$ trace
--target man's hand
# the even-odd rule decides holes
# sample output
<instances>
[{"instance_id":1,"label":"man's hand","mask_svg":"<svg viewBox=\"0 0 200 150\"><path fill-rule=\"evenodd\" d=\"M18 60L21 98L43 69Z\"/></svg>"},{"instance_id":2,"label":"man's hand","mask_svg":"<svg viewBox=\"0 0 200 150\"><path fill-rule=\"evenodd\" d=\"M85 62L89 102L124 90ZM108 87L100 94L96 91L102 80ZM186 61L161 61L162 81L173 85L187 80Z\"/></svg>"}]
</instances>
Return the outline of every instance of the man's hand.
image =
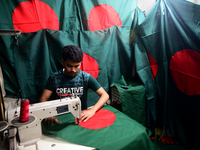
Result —
<instances>
[{"instance_id":1,"label":"man's hand","mask_svg":"<svg viewBox=\"0 0 200 150\"><path fill-rule=\"evenodd\" d=\"M92 117L93 117L94 114L103 106L104 106L104 105L109 98L109 96L105 90L101 87L102 88L99 88L96 92L100 97L100 98L96 104L90 109L82 112L81 115L81 117L79 119L80 122L83 121L85 122Z\"/></svg>"},{"instance_id":2,"label":"man's hand","mask_svg":"<svg viewBox=\"0 0 200 150\"><path fill-rule=\"evenodd\" d=\"M60 124L60 120L59 122L55 116L52 117L46 118L45 119L45 124L50 125L54 124L52 123L59 124Z\"/></svg>"},{"instance_id":3,"label":"man's hand","mask_svg":"<svg viewBox=\"0 0 200 150\"><path fill-rule=\"evenodd\" d=\"M96 112L91 109L88 110L84 111L81 113L81 117L79 119L80 122L83 121L85 122L92 117L95 113Z\"/></svg>"}]
</instances>

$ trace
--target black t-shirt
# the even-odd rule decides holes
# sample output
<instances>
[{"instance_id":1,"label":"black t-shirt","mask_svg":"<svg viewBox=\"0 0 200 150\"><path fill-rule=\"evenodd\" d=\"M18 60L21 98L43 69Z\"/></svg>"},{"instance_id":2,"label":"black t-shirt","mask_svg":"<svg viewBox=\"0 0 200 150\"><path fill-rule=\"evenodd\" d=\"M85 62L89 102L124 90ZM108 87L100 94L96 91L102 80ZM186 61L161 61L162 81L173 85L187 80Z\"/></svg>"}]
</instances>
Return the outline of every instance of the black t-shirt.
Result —
<instances>
[{"instance_id":1,"label":"black t-shirt","mask_svg":"<svg viewBox=\"0 0 200 150\"><path fill-rule=\"evenodd\" d=\"M87 107L87 92L90 87L93 91L97 91L101 86L93 76L81 70L79 70L76 76L72 77L67 77L67 76L63 74L63 70L60 70L60 71L53 73L49 78L45 87L45 89L47 89L53 91L53 93L51 99L58 99L61 97L71 96L74 92L74 94L77 93L81 100L82 109L86 109Z\"/></svg>"}]
</instances>

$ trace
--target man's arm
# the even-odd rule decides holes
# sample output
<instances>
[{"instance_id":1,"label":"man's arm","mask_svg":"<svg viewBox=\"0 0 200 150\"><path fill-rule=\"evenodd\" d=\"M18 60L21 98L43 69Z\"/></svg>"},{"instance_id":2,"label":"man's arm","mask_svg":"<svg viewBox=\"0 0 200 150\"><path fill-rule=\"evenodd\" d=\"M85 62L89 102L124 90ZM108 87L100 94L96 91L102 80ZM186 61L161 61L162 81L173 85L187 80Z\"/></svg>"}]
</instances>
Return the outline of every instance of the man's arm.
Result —
<instances>
[{"instance_id":1,"label":"man's arm","mask_svg":"<svg viewBox=\"0 0 200 150\"><path fill-rule=\"evenodd\" d=\"M96 112L97 111L106 103L109 98L109 96L107 92L101 87L102 88L99 88L96 92L100 97L97 103L89 110L82 113L80 118L79 121L84 121L82 120L86 121L93 116Z\"/></svg>"},{"instance_id":2,"label":"man's arm","mask_svg":"<svg viewBox=\"0 0 200 150\"><path fill-rule=\"evenodd\" d=\"M52 91L45 89L44 90L41 96L39 101L42 102L48 101L48 100L51 96L53 92L54 91Z\"/></svg>"},{"instance_id":3,"label":"man's arm","mask_svg":"<svg viewBox=\"0 0 200 150\"><path fill-rule=\"evenodd\" d=\"M96 91L96 92L100 97L98 101L91 109L96 112L98 110L103 106L104 106L104 105L107 101L109 98L109 96L107 92L101 87L101 88Z\"/></svg>"},{"instance_id":4,"label":"man's arm","mask_svg":"<svg viewBox=\"0 0 200 150\"><path fill-rule=\"evenodd\" d=\"M48 100L51 96L53 92L54 91L52 91L45 89L44 90L40 98L40 102L44 102L48 101ZM53 123L58 124L61 122L57 120L56 116L51 117L45 118L45 123L48 125L52 125Z\"/></svg>"}]
</instances>

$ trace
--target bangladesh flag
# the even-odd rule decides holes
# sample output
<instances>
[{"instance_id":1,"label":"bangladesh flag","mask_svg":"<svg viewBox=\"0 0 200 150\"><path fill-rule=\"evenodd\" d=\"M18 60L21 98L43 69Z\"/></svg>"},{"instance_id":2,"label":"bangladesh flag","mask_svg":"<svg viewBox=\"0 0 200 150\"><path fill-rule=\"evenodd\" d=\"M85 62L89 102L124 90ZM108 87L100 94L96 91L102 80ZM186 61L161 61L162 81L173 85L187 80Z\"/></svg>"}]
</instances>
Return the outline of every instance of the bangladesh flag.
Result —
<instances>
[{"instance_id":1,"label":"bangladesh flag","mask_svg":"<svg viewBox=\"0 0 200 150\"><path fill-rule=\"evenodd\" d=\"M148 129L136 121L132 119L118 110L109 105L106 105L101 109L91 118L85 122L80 122L77 126L75 123L74 116L70 113L58 116L58 120L62 122L59 124L53 124L52 126L48 126L42 123L43 134L49 134L54 135L75 144L88 146L102 150L114 149L115 150L129 150L133 149L150 150L158 150L159 148L153 143L149 137L151 133Z\"/></svg>"},{"instance_id":2,"label":"bangladesh flag","mask_svg":"<svg viewBox=\"0 0 200 150\"><path fill-rule=\"evenodd\" d=\"M200 33L199 25L200 15L196 15L200 13L200 6L189 2L178 0L175 1L170 0L164 1L165 11L165 25L166 45L168 61L169 65L168 92L168 106L167 104L168 122L169 128L172 134L177 137L183 145L189 148L194 149L198 149L200 145L199 143L200 139L198 134L200 133L199 127L200 125L200 119L199 117L200 111L198 106L200 106L200 77L200 73L199 69L200 65L200 42L199 31Z\"/></svg>"},{"instance_id":3,"label":"bangladesh flag","mask_svg":"<svg viewBox=\"0 0 200 150\"><path fill-rule=\"evenodd\" d=\"M199 136L198 138L200 120L198 115L200 114L198 107L200 103L198 101L200 94L199 89L200 81L199 77L200 73L198 68L200 67L199 34L199 15L199 5L180 0L158 0L153 8L143 22L138 21L137 35L135 45L135 56L137 72L143 82L144 82L147 96L147 101L149 105L149 109L153 119L153 124L150 119L148 125L161 127L165 126L169 129L169 133L176 138L185 147L194 149L198 149L199 145Z\"/></svg>"},{"instance_id":4,"label":"bangladesh flag","mask_svg":"<svg viewBox=\"0 0 200 150\"><path fill-rule=\"evenodd\" d=\"M21 35L15 39L15 36L5 35L0 36L1 40L0 41L0 61L5 82L6 96L8 97L25 98L29 99L31 103L37 102L44 88L46 82L50 74L62 68L62 48L67 45L72 44L80 46L84 53L83 62L80 69L89 73L95 77L106 91L109 92L110 85L119 79L122 75L125 77L130 77L132 73L132 43L130 40L130 27L133 20L133 15L138 1L120 1L120 4L113 1L98 0L94 1L85 1L71 0L67 1L29 0L6 1L4 0L0 2L0 11L2 15L0 22L0 29L10 29L21 30ZM84 28L85 24L89 25L90 14L92 14L93 26L98 24L103 21L99 19L104 15L104 24L109 23L108 27L104 25L94 30L84 31L89 29ZM95 104L99 97L93 91L89 91L88 106ZM105 13L95 13L102 9ZM117 21L112 20L117 18ZM86 20L83 16L87 18Z\"/></svg>"},{"instance_id":5,"label":"bangladesh flag","mask_svg":"<svg viewBox=\"0 0 200 150\"><path fill-rule=\"evenodd\" d=\"M135 61L136 67L136 71L143 82L145 86L147 99L147 125L150 129L161 124L163 118L163 106L165 102L165 86L168 86L166 81L167 77L167 64L165 47L164 34L164 23L162 14L161 1L157 1L153 8L145 18L144 14L140 11L142 10L137 9L135 16L134 24L136 24L135 29L133 25L133 30L135 31L136 35L134 46ZM159 82L157 84L156 78L158 77Z\"/></svg>"},{"instance_id":6,"label":"bangladesh flag","mask_svg":"<svg viewBox=\"0 0 200 150\"><path fill-rule=\"evenodd\" d=\"M138 0L125 0L127 1L121 0L117 0L117 2L114 0L93 0L91 3L91 0L86 0L82 1L77 1L78 8L80 12L80 15L82 23L83 30L91 31L95 31L100 30L114 26L130 29L132 22L134 14L135 9L137 5Z\"/></svg>"}]
</instances>

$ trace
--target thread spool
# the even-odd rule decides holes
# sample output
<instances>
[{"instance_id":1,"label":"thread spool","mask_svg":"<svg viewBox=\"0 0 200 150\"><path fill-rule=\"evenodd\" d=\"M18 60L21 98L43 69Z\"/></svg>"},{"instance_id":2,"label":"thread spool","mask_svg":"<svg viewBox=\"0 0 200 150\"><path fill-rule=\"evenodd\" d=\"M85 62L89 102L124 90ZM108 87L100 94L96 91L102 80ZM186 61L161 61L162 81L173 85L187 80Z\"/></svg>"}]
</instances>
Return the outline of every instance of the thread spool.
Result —
<instances>
[{"instance_id":1,"label":"thread spool","mask_svg":"<svg viewBox=\"0 0 200 150\"><path fill-rule=\"evenodd\" d=\"M27 99L22 99L21 102L20 116L20 120L21 122L25 122L29 120L29 100Z\"/></svg>"}]
</instances>

